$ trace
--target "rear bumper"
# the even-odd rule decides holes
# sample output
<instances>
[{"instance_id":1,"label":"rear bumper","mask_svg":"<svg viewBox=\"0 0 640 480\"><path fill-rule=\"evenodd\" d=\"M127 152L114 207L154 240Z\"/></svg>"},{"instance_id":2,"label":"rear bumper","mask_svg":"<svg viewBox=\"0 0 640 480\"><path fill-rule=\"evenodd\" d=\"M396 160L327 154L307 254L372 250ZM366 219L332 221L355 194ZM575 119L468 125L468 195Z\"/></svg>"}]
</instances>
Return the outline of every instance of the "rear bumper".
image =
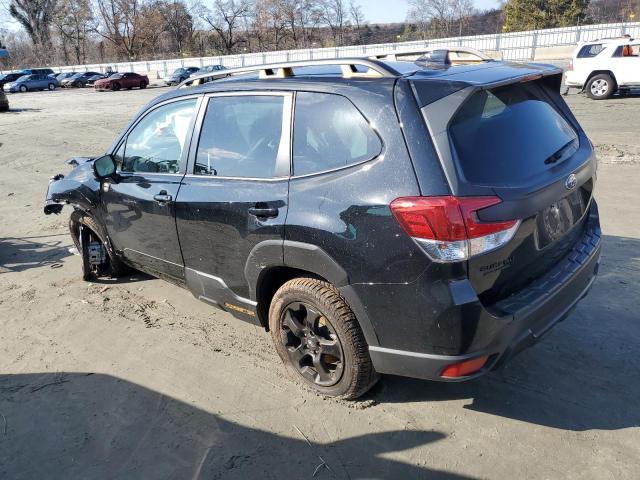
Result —
<instances>
[{"instance_id":1,"label":"rear bumper","mask_svg":"<svg viewBox=\"0 0 640 480\"><path fill-rule=\"evenodd\" d=\"M580 76L574 71L566 71L565 74L564 81L565 85L571 87L579 88L584 87L585 79Z\"/></svg>"},{"instance_id":2,"label":"rear bumper","mask_svg":"<svg viewBox=\"0 0 640 480\"><path fill-rule=\"evenodd\" d=\"M594 281L599 268L601 244L601 236L596 205L583 235L566 257L547 274L522 291L503 300L489 309L482 307L476 296L474 308L467 310L482 318L482 323L488 322L492 325L490 338L484 348L466 352L461 355L443 355L408 351L371 345L369 351L377 372L440 381L463 381L478 377L503 365L517 353L535 344L555 325L567 317L580 299L586 296ZM446 366L482 356L490 357L482 369L468 376L455 378L442 378L441 373Z\"/></svg>"}]
</instances>

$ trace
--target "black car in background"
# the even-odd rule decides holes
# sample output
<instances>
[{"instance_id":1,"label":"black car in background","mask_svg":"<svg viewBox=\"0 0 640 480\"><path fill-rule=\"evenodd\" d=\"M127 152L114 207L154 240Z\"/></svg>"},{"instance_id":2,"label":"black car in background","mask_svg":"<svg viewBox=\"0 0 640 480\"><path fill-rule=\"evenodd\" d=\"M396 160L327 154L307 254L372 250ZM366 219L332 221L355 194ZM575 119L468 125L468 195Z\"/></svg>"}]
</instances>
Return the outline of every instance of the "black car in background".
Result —
<instances>
[{"instance_id":1,"label":"black car in background","mask_svg":"<svg viewBox=\"0 0 640 480\"><path fill-rule=\"evenodd\" d=\"M9 109L9 103L8 98L3 90L0 87L0 112L8 111Z\"/></svg>"},{"instance_id":2,"label":"black car in background","mask_svg":"<svg viewBox=\"0 0 640 480\"><path fill-rule=\"evenodd\" d=\"M540 338L567 315L590 288L598 271L601 245L598 209L593 195L596 178L596 160L592 144L560 95L562 71L555 67L483 60L473 64L454 64L451 47L417 62L385 61L360 58L284 64L231 70L226 78L168 92L147 105L101 158L75 160L76 168L49 183L44 213L59 213L64 203L71 203L70 232L82 255L84 277L122 274L131 266L188 288L196 298L270 331L277 352L294 377L325 395L355 398L367 391L382 373L445 381L469 380L497 368Z\"/></svg>"},{"instance_id":3,"label":"black car in background","mask_svg":"<svg viewBox=\"0 0 640 480\"><path fill-rule=\"evenodd\" d=\"M0 77L0 89L2 89L3 85L7 83L11 83L15 81L19 78L23 76L24 76L24 74L20 72L12 72L14 73L1 74Z\"/></svg>"},{"instance_id":4,"label":"black car in background","mask_svg":"<svg viewBox=\"0 0 640 480\"><path fill-rule=\"evenodd\" d=\"M215 65L210 65L199 68L197 71L193 72L190 76L193 76L202 74L207 73L218 72L226 69L225 67L219 64L213 64Z\"/></svg>"},{"instance_id":5,"label":"black car in background","mask_svg":"<svg viewBox=\"0 0 640 480\"><path fill-rule=\"evenodd\" d=\"M80 88L88 86L89 79L97 75L102 75L98 72L79 72L67 77L63 79L60 83L60 87L71 87Z\"/></svg>"},{"instance_id":6,"label":"black car in background","mask_svg":"<svg viewBox=\"0 0 640 480\"><path fill-rule=\"evenodd\" d=\"M169 86L178 84L190 77L194 73L200 69L197 67L182 67L184 68L179 68L174 71L171 75L164 79L164 83Z\"/></svg>"},{"instance_id":7,"label":"black car in background","mask_svg":"<svg viewBox=\"0 0 640 480\"><path fill-rule=\"evenodd\" d=\"M54 75L54 71L52 69L48 68L36 68L32 69L24 69L19 72L23 75L41 74L44 75Z\"/></svg>"}]
</instances>

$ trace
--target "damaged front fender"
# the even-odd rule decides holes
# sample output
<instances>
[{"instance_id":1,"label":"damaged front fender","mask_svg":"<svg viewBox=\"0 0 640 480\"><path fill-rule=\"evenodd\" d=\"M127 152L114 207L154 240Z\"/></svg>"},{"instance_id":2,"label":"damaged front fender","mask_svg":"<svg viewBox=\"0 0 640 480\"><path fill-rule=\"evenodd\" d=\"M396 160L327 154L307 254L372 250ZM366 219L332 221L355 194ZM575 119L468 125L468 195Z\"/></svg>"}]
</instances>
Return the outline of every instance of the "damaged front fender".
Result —
<instances>
[{"instance_id":1,"label":"damaged front fender","mask_svg":"<svg viewBox=\"0 0 640 480\"><path fill-rule=\"evenodd\" d=\"M52 177L49 182L44 208L45 215L53 214L59 214L65 204L70 204L83 210L91 210L95 208L98 202L100 183L95 177L92 165L92 158L82 157L75 157L65 163L75 166L68 175L58 174Z\"/></svg>"}]
</instances>

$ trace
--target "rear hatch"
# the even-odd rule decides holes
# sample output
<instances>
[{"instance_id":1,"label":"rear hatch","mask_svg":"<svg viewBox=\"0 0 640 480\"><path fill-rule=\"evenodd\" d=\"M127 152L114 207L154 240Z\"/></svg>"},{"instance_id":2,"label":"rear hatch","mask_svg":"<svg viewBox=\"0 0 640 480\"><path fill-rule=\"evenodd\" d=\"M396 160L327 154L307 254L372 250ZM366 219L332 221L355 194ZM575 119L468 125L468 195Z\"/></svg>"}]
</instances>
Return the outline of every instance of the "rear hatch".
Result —
<instances>
[{"instance_id":1,"label":"rear hatch","mask_svg":"<svg viewBox=\"0 0 640 480\"><path fill-rule=\"evenodd\" d=\"M494 250L469 257L468 262L469 279L484 305L489 306L520 290L547 272L565 256L582 234L593 192L596 162L591 144L559 94L560 72L552 68L534 76L525 75L485 85L461 85L459 92L422 108L433 137L453 194L458 197L477 196L498 196L501 202L475 212L479 222L494 222L520 221L515 235L505 244ZM433 121L434 114L440 116L440 120Z\"/></svg>"}]
</instances>

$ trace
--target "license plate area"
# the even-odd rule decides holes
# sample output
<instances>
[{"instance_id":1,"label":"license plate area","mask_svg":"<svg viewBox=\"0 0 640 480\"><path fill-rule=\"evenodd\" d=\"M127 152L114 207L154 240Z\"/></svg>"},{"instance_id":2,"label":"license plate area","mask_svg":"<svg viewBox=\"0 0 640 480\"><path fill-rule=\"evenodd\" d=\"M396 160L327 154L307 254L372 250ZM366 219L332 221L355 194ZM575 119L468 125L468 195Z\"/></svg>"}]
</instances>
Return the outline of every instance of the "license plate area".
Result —
<instances>
[{"instance_id":1,"label":"license plate area","mask_svg":"<svg viewBox=\"0 0 640 480\"><path fill-rule=\"evenodd\" d=\"M537 245L540 250L563 239L584 216L589 200L591 192L583 187L574 191L567 196L555 202L548 207L538 213L536 220Z\"/></svg>"}]
</instances>

